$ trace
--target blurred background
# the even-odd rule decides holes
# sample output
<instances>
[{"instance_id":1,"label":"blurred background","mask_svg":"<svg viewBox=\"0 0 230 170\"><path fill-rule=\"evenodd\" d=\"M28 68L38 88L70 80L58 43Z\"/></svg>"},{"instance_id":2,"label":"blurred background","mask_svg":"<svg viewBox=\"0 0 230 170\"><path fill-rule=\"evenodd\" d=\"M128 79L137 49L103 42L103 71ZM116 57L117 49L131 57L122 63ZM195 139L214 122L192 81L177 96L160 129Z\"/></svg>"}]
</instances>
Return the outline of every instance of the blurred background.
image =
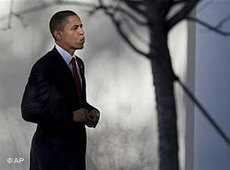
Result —
<instances>
[{"instance_id":1,"label":"blurred background","mask_svg":"<svg viewBox=\"0 0 230 170\"><path fill-rule=\"evenodd\" d=\"M87 10L78 5L68 4L54 4L49 6L43 5L54 1L48 0L0 0L0 48L1 52L0 61L0 170L28 170L30 142L36 126L37 125L23 121L21 117L20 106L23 93L33 63L54 47L54 42L48 27L49 20L54 13L60 10L70 9L78 13L83 23L86 37L85 48L75 54L84 60L86 67L87 90L88 102L97 107L101 112L101 119L96 129L87 129L88 136L87 151L87 170L158 170L158 140L157 117L151 67L150 61L134 52L120 37L110 19L100 12L90 16ZM169 34L169 47L175 72L196 96L212 115L212 116L230 137L230 39L226 36L222 36L194 23L182 21ZM175 83L175 92L177 105L178 121L180 168L188 170L230 170L230 149L223 140L187 97L179 86ZM230 0L205 0L197 6L195 15L215 25L220 19L230 15ZM148 29L139 28L138 33L148 41ZM9 17L10 11L16 13L31 8L21 16ZM225 22L224 30L230 30L230 22ZM140 42L139 47L149 49ZM18 158L23 158L22 162L15 162ZM15 160L9 163L9 158ZM36 6L41 7L38 11Z\"/></svg>"}]
</instances>

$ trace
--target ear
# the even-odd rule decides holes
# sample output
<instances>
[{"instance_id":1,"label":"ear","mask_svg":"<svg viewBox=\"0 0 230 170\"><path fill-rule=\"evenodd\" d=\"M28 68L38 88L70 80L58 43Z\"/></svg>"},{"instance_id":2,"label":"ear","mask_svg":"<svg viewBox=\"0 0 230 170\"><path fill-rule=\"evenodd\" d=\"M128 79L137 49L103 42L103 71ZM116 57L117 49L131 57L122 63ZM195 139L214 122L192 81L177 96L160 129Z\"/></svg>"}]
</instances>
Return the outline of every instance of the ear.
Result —
<instances>
[{"instance_id":1,"label":"ear","mask_svg":"<svg viewBox=\"0 0 230 170\"><path fill-rule=\"evenodd\" d=\"M60 30L54 30L54 32L53 33L56 40L61 40L62 39L61 32Z\"/></svg>"}]
</instances>

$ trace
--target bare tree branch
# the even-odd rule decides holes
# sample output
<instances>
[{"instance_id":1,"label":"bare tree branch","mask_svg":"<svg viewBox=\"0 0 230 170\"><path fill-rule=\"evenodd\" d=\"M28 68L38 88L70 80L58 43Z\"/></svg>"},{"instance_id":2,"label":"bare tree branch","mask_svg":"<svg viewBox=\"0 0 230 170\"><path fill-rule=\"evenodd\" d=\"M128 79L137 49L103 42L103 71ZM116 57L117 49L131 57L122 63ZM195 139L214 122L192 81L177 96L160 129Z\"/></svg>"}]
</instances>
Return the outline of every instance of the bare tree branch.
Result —
<instances>
[{"instance_id":1,"label":"bare tree branch","mask_svg":"<svg viewBox=\"0 0 230 170\"><path fill-rule=\"evenodd\" d=\"M148 58L149 60L150 58L150 54L144 52L139 49L130 41L128 37L123 31L121 27L121 23L114 18L114 16L107 12L105 12L106 14L110 16L111 19L116 27L117 31L119 32L121 36L125 41L133 50L141 55L142 55Z\"/></svg>"},{"instance_id":2,"label":"bare tree branch","mask_svg":"<svg viewBox=\"0 0 230 170\"><path fill-rule=\"evenodd\" d=\"M123 9L122 7L118 7L117 9L116 7L116 11L127 16L131 19L136 23L141 26L146 26L148 23L145 21L140 20L138 17L127 10ZM99 5L88 12L90 13L88 14L92 15L96 12L101 9L103 9L103 6ZM115 7L110 5L107 5L106 7L109 12L111 11L109 10L114 10ZM113 13L112 11L111 13Z\"/></svg>"},{"instance_id":3,"label":"bare tree branch","mask_svg":"<svg viewBox=\"0 0 230 170\"><path fill-rule=\"evenodd\" d=\"M229 36L230 34L230 32L225 32L221 30L220 30L218 26L212 26L209 24L197 18L193 17L187 17L184 19L188 19L186 20L197 22L199 24L200 24L205 27L212 31L213 31L221 35L225 36Z\"/></svg>"},{"instance_id":4,"label":"bare tree branch","mask_svg":"<svg viewBox=\"0 0 230 170\"><path fill-rule=\"evenodd\" d=\"M146 17L146 14L144 10L143 9L144 4L143 3L142 1L132 0L123 0L124 3L133 10L139 14L145 17Z\"/></svg>"},{"instance_id":5,"label":"bare tree branch","mask_svg":"<svg viewBox=\"0 0 230 170\"><path fill-rule=\"evenodd\" d=\"M83 2L73 1L67 1L59 0L59 2L55 4L59 5L57 4L63 5L61 4L66 5L76 5L82 7L92 8L96 7L96 4Z\"/></svg>"},{"instance_id":6,"label":"bare tree branch","mask_svg":"<svg viewBox=\"0 0 230 170\"><path fill-rule=\"evenodd\" d=\"M113 5L113 9L112 13L116 13L117 13L119 8L121 8L122 2L121 4L121 0L112 0L112 2L117 2L115 3L117 4ZM116 14L114 14L114 15L115 15Z\"/></svg>"},{"instance_id":7,"label":"bare tree branch","mask_svg":"<svg viewBox=\"0 0 230 170\"><path fill-rule=\"evenodd\" d=\"M169 19L167 21L167 29L168 31L173 27L179 22L185 18L191 11L196 5L200 0L188 0L184 2L186 2L186 3L182 9L177 13Z\"/></svg>"},{"instance_id":8,"label":"bare tree branch","mask_svg":"<svg viewBox=\"0 0 230 170\"><path fill-rule=\"evenodd\" d=\"M130 12L121 8L118 8L120 9L116 9L123 14L127 15L127 16L141 26L145 26L149 23L148 22L144 21L142 21L139 19L134 15Z\"/></svg>"},{"instance_id":9,"label":"bare tree branch","mask_svg":"<svg viewBox=\"0 0 230 170\"><path fill-rule=\"evenodd\" d=\"M148 45L147 39L146 41L135 29L130 21L131 20L126 19L128 18L122 17L123 20L122 23L125 23L130 31L131 31L132 34L138 38L138 40L145 44L147 47Z\"/></svg>"},{"instance_id":10,"label":"bare tree branch","mask_svg":"<svg viewBox=\"0 0 230 170\"><path fill-rule=\"evenodd\" d=\"M22 19L23 17L21 16L32 13L42 10L43 10L56 5L77 5L83 7L91 8L95 8L96 6L96 5L89 3L74 1L67 1L59 0L51 2L46 3L42 3L42 4L31 7L17 12L13 12L13 0L11 1L10 14L5 16L4 16L0 18L0 22L5 20L8 19L8 28L4 28L1 30L6 30L10 28L9 26L11 26L11 20L13 16L17 17L21 22L23 26L24 25L26 24L23 24Z\"/></svg>"},{"instance_id":11,"label":"bare tree branch","mask_svg":"<svg viewBox=\"0 0 230 170\"><path fill-rule=\"evenodd\" d=\"M119 21L115 18L113 13L109 12L109 9L108 11L107 6L105 6L102 0L98 0L99 2L100 9L102 9L106 15L110 17L111 19L111 20L116 27L116 28L118 32L124 40L133 50L139 54L144 56L149 59L150 59L150 54L144 52L139 49L135 46L124 32L121 27L121 22Z\"/></svg>"},{"instance_id":12,"label":"bare tree branch","mask_svg":"<svg viewBox=\"0 0 230 170\"><path fill-rule=\"evenodd\" d=\"M1 16L0 21L4 21L4 20L8 19L8 24L7 28L1 30L5 30L10 29L11 25L11 20L13 16L17 18L21 21L22 25L26 26L25 25L23 22L23 15L29 14L32 13L49 8L50 7L57 5L76 5L93 9L89 11L90 15L94 14L96 11L101 9L101 7L100 5L96 5L89 3L73 1L68 1L58 0L51 2L47 3L43 3L39 5L34 6L30 8L25 9L17 12L13 12L13 10L12 5L11 5L10 14L2 17ZM120 14L126 15L135 22L140 25L143 26L147 25L147 22L145 21L140 20L139 18L127 10L123 9L122 7L109 5L107 6L107 10L117 10L115 11L122 13ZM10 2L12 2L11 4L13 4L13 0Z\"/></svg>"}]
</instances>

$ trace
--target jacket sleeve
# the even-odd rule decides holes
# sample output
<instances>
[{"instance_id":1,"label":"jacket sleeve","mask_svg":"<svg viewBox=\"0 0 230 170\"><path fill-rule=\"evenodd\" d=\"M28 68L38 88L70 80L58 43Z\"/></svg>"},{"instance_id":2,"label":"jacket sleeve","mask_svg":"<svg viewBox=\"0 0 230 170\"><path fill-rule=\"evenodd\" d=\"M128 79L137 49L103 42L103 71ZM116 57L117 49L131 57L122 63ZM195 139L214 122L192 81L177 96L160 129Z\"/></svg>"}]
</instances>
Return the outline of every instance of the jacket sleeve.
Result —
<instances>
[{"instance_id":1,"label":"jacket sleeve","mask_svg":"<svg viewBox=\"0 0 230 170\"><path fill-rule=\"evenodd\" d=\"M73 121L73 117L72 112L65 113L55 112L50 106L51 100L50 102L50 97L52 89L52 77L50 71L46 68L39 66L36 63L33 67L26 86L25 89L21 105L21 111L23 119L27 121L39 124L52 125L60 125L67 124Z\"/></svg>"}]
</instances>

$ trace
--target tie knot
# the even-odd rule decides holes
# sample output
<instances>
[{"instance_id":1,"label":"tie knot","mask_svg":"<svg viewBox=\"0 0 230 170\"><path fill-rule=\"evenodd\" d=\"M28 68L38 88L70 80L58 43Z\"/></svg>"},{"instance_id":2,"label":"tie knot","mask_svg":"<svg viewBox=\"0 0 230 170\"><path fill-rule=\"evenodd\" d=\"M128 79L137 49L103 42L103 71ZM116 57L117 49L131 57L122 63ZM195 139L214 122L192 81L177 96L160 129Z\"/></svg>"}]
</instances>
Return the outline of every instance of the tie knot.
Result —
<instances>
[{"instance_id":1,"label":"tie knot","mask_svg":"<svg viewBox=\"0 0 230 170\"><path fill-rule=\"evenodd\" d=\"M70 62L72 63L70 64L75 64L76 62L76 60L73 56Z\"/></svg>"}]
</instances>

